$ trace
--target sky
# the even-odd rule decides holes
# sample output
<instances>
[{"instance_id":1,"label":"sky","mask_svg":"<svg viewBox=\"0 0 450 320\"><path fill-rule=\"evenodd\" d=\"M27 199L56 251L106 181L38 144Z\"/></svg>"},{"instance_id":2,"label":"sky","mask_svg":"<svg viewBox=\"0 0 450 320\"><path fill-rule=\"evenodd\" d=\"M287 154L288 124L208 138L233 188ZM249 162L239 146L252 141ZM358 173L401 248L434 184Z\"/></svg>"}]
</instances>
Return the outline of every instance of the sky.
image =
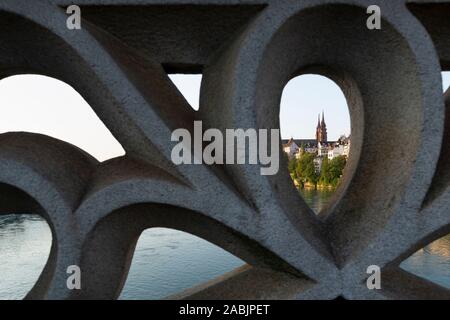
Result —
<instances>
[{"instance_id":1,"label":"sky","mask_svg":"<svg viewBox=\"0 0 450 320\"><path fill-rule=\"evenodd\" d=\"M343 134L350 135L350 118L346 100L342 92L335 82L323 76L309 74L296 77L287 83L283 91L281 100L280 117L280 128L282 138L286 139L290 138L315 139L315 136L319 113L324 113L328 136L328 140L335 141Z\"/></svg>"},{"instance_id":2,"label":"sky","mask_svg":"<svg viewBox=\"0 0 450 320\"><path fill-rule=\"evenodd\" d=\"M100 161L123 155L125 153L122 147L96 115L88 104L72 87L56 79L38 75L18 75L0 80L0 133L15 131L24 131L45 134L73 144L86 151ZM350 123L348 109L343 94L337 85L329 79L315 75L304 75L293 79L286 86L282 94L280 117L280 126L282 138L314 138L318 114L324 110L326 120L329 140L335 140L342 134L350 134ZM171 79L193 108L198 110L201 75L170 75ZM447 89L450 85L450 71L443 76L443 86Z\"/></svg>"}]
</instances>

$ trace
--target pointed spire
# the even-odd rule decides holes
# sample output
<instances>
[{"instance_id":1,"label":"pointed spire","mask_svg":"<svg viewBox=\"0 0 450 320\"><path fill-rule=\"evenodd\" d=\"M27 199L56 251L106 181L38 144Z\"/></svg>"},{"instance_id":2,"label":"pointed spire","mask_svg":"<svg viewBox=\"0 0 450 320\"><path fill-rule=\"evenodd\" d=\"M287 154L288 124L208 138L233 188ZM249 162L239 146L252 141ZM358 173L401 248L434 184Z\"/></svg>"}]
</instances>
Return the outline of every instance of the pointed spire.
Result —
<instances>
[{"instance_id":1,"label":"pointed spire","mask_svg":"<svg viewBox=\"0 0 450 320\"><path fill-rule=\"evenodd\" d=\"M324 110L322 110L322 125L325 124L324 114Z\"/></svg>"},{"instance_id":2,"label":"pointed spire","mask_svg":"<svg viewBox=\"0 0 450 320\"><path fill-rule=\"evenodd\" d=\"M321 124L320 119L320 112L318 115L318 121L317 128L319 128Z\"/></svg>"}]
</instances>

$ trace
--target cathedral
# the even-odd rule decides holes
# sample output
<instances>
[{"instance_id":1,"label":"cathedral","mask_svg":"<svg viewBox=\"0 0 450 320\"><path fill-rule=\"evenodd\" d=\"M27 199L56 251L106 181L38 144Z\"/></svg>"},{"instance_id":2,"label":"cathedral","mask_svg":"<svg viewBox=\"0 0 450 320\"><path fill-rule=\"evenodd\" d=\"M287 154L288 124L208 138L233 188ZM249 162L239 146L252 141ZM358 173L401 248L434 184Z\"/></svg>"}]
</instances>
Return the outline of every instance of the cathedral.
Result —
<instances>
[{"instance_id":1,"label":"cathedral","mask_svg":"<svg viewBox=\"0 0 450 320\"><path fill-rule=\"evenodd\" d=\"M325 121L324 111L321 112L323 113L318 115L318 121L316 129L316 139L296 139L282 140L282 146L283 150L287 155L289 159L298 158L302 155L302 150L308 153L312 153L316 155L315 163L317 171L320 171L323 158L326 157L330 160L338 156L343 156L348 157L350 148L350 138L343 135L336 141L328 141L327 128Z\"/></svg>"},{"instance_id":2,"label":"cathedral","mask_svg":"<svg viewBox=\"0 0 450 320\"><path fill-rule=\"evenodd\" d=\"M320 120L320 113L318 116L318 123L316 129L316 139L318 144L323 144L328 142L327 135L327 130L325 121L324 116L324 112L322 112L322 120Z\"/></svg>"}]
</instances>

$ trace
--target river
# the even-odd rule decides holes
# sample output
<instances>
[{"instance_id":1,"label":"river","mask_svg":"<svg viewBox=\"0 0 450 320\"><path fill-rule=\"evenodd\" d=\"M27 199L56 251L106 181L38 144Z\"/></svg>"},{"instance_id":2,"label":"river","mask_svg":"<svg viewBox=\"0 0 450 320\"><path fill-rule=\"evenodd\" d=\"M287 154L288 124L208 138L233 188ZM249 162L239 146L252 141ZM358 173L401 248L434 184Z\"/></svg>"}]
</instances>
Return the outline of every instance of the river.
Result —
<instances>
[{"instance_id":1,"label":"river","mask_svg":"<svg viewBox=\"0 0 450 320\"><path fill-rule=\"evenodd\" d=\"M153 228L145 231L139 239L128 277L119 299L159 299L208 280L241 266L244 262L220 248L194 236L179 231L161 228ZM52 240L50 230L46 222L36 215L8 215L0 217L0 299L22 299L34 284L47 260ZM450 235L436 241L419 251L401 264L402 268L446 287L450 288ZM303 190L302 194L306 201L317 213L328 203L332 191Z\"/></svg>"}]
</instances>

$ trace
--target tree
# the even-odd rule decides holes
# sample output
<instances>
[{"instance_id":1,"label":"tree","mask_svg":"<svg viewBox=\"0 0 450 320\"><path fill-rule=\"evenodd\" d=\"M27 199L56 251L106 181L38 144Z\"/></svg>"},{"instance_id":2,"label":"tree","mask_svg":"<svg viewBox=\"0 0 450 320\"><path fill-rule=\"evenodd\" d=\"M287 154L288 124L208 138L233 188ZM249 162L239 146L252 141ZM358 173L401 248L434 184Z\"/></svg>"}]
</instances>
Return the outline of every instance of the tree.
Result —
<instances>
[{"instance_id":1,"label":"tree","mask_svg":"<svg viewBox=\"0 0 450 320\"><path fill-rule=\"evenodd\" d=\"M319 182L322 185L326 185L337 186L343 173L346 163L346 158L343 156L337 156L330 161L326 156L322 162L321 172Z\"/></svg>"},{"instance_id":2,"label":"tree","mask_svg":"<svg viewBox=\"0 0 450 320\"><path fill-rule=\"evenodd\" d=\"M337 186L343 173L346 163L346 158L343 156L338 156L330 160L326 157L323 157L320 174L316 173L314 161L318 155L305 152L300 154L299 158L289 160L288 167L291 177L299 182L303 186L306 182L317 186L318 183L324 186Z\"/></svg>"},{"instance_id":3,"label":"tree","mask_svg":"<svg viewBox=\"0 0 450 320\"><path fill-rule=\"evenodd\" d=\"M295 179L296 177L296 172L297 160L294 158L293 158L289 160L288 164L288 168L289 172L291 175L291 177Z\"/></svg>"},{"instance_id":4,"label":"tree","mask_svg":"<svg viewBox=\"0 0 450 320\"><path fill-rule=\"evenodd\" d=\"M337 156L330 161L330 175L331 179L330 183L334 186L337 186L343 173L346 163L346 158L343 156Z\"/></svg>"},{"instance_id":5,"label":"tree","mask_svg":"<svg viewBox=\"0 0 450 320\"><path fill-rule=\"evenodd\" d=\"M303 153L299 158L297 162L296 170L295 171L297 179L303 184L306 183L310 183L316 185L318 181L318 177L316 173L314 163L315 155L313 154L307 153Z\"/></svg>"},{"instance_id":6,"label":"tree","mask_svg":"<svg viewBox=\"0 0 450 320\"><path fill-rule=\"evenodd\" d=\"M330 166L329 161L327 157L324 157L322 161L321 170L320 174L319 183L322 185L328 185L331 183L331 179Z\"/></svg>"}]
</instances>

